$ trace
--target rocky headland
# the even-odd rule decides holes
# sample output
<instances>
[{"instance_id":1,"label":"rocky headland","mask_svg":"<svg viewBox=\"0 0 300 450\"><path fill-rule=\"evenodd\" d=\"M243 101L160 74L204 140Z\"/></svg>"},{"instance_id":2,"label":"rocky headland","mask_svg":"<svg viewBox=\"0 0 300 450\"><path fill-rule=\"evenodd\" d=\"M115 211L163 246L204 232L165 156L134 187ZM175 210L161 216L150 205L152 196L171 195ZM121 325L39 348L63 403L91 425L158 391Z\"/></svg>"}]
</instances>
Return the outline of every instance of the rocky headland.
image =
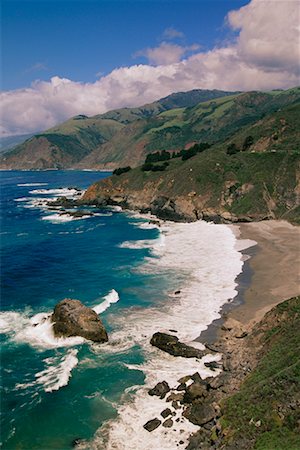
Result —
<instances>
[{"instance_id":1,"label":"rocky headland","mask_svg":"<svg viewBox=\"0 0 300 450\"><path fill-rule=\"evenodd\" d=\"M190 436L187 450L228 449L226 450L261 448L272 450L275 444L285 441L286 447L275 447L294 449L299 445L300 380L298 375L300 367L299 355L300 337L300 297L295 297L281 303L266 314L263 319L254 325L241 325L238 321L228 320L222 327L219 337L213 345L207 345L207 351L222 354L221 363L205 363L213 370L223 370L217 376L202 380L199 373L189 374L178 380L178 387L171 389L166 381L161 381L148 392L150 396L157 395L162 401L162 412L144 424L144 428L150 432L161 426L168 428L173 428L176 413L179 409L182 415L195 425L199 426L199 430ZM256 448L256 444L265 442L267 435L271 443L266 446ZM165 348L159 347L165 352Z\"/></svg>"}]
</instances>

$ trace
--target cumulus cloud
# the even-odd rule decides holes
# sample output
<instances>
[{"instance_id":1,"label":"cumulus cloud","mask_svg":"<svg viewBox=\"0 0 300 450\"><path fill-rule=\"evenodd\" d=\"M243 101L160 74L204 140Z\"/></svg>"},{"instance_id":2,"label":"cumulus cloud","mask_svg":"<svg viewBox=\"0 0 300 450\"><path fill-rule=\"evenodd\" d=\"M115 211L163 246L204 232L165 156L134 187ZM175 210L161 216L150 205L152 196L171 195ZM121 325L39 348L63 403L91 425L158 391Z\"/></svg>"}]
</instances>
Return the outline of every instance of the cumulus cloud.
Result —
<instances>
[{"instance_id":1,"label":"cumulus cloud","mask_svg":"<svg viewBox=\"0 0 300 450\"><path fill-rule=\"evenodd\" d=\"M149 64L156 65L164 65L176 63L189 53L195 51L199 49L199 45L195 44L188 46L183 46L163 41L158 47L151 48L147 48L136 53L134 56L145 56L148 60Z\"/></svg>"},{"instance_id":2,"label":"cumulus cloud","mask_svg":"<svg viewBox=\"0 0 300 450\"><path fill-rule=\"evenodd\" d=\"M218 47L206 52L199 52L183 59L185 55L181 46L175 51L175 44L164 43L165 47L159 46L162 53L148 54L153 63L136 65L116 69L92 83L81 83L54 76L50 81L37 81L29 88L2 93L2 135L21 134L48 128L72 116L80 113L90 115L101 113L111 109L127 106L136 106L152 101L176 91L185 91L197 88L210 89L239 90L286 88L300 84L299 75L299 52L298 47L299 39L298 2L286 0L252 0L249 4L239 10L230 12L228 16L228 25L239 32L235 41L223 47Z\"/></svg>"},{"instance_id":3,"label":"cumulus cloud","mask_svg":"<svg viewBox=\"0 0 300 450\"><path fill-rule=\"evenodd\" d=\"M251 65L267 70L277 70L281 68L296 74L299 73L300 43L300 5L298 0L252 0L252 2L236 11L231 11L228 15L228 20L229 24L233 29L240 30L237 43L238 54L240 59Z\"/></svg>"}]
</instances>

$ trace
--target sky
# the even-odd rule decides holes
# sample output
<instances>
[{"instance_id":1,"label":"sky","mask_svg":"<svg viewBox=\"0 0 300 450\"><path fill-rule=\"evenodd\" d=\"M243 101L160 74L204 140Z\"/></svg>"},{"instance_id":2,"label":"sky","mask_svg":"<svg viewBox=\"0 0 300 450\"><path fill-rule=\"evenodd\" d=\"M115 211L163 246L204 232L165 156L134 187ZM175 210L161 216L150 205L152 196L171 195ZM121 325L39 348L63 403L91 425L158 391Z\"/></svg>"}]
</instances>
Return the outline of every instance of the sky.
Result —
<instances>
[{"instance_id":1,"label":"sky","mask_svg":"<svg viewBox=\"0 0 300 450\"><path fill-rule=\"evenodd\" d=\"M1 116L0 135L4 136L31 133L51 127L77 114L91 115L126 106L139 106L178 91L202 89L242 90L287 88L299 85L300 4L297 0L60 0L2 0L2 25Z\"/></svg>"}]
</instances>

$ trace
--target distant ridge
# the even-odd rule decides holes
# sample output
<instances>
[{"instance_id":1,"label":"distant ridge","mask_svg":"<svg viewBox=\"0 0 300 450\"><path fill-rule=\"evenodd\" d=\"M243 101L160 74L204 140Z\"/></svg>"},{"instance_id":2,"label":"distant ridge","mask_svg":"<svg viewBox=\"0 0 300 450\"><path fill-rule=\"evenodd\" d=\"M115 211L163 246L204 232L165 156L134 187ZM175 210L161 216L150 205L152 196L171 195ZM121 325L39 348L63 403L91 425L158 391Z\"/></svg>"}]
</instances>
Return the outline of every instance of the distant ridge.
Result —
<instances>
[{"instance_id":1,"label":"distant ridge","mask_svg":"<svg viewBox=\"0 0 300 450\"><path fill-rule=\"evenodd\" d=\"M137 166L143 163L147 154L159 150L177 151L201 141L205 141L211 144L222 142L249 125L257 123L262 119L286 106L291 105L300 100L300 88L296 88L283 91L279 90L268 92L227 92L215 90L197 90L175 93L152 103L136 108L122 108L91 117L78 115L61 124L34 136L7 153L0 158L0 169L66 169L70 168L83 169L114 169L121 166Z\"/></svg>"},{"instance_id":2,"label":"distant ridge","mask_svg":"<svg viewBox=\"0 0 300 450\"><path fill-rule=\"evenodd\" d=\"M0 159L0 169L43 169L54 168L61 169L74 167L94 150L101 152L101 146L120 133L122 129L138 120L147 120L165 111L176 108L182 108L194 106L201 102L233 94L232 92L196 89L191 91L175 93L149 104L136 108L123 108L90 117L80 114L59 125L40 133L17 137L1 138L11 143L9 148L15 147L11 152ZM114 160L119 158L113 154L111 167L115 167ZM83 162L83 168L92 168L87 160L87 165ZM119 139L123 139L122 132ZM118 151L117 147L113 152Z\"/></svg>"}]
</instances>

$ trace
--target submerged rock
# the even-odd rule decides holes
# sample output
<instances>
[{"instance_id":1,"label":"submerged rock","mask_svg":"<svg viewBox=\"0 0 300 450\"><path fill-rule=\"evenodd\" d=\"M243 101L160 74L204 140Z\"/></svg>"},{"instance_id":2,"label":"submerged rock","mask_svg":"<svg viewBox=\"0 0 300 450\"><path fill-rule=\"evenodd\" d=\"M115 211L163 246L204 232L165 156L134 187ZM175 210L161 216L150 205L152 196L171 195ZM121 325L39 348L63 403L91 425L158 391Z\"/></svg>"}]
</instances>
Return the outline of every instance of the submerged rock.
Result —
<instances>
[{"instance_id":1,"label":"submerged rock","mask_svg":"<svg viewBox=\"0 0 300 450\"><path fill-rule=\"evenodd\" d=\"M53 329L56 337L63 337L80 336L86 339L101 343L108 341L107 333L100 319L95 311L85 306L79 300L65 299L55 306L54 312L51 317L51 321L53 322Z\"/></svg>"},{"instance_id":2,"label":"submerged rock","mask_svg":"<svg viewBox=\"0 0 300 450\"><path fill-rule=\"evenodd\" d=\"M179 340L176 336L170 335L165 333L157 332L152 337L150 343L160 349L174 356L179 356L189 358L193 357L198 358L202 358L205 354L205 352L195 348L182 343Z\"/></svg>"}]
</instances>

